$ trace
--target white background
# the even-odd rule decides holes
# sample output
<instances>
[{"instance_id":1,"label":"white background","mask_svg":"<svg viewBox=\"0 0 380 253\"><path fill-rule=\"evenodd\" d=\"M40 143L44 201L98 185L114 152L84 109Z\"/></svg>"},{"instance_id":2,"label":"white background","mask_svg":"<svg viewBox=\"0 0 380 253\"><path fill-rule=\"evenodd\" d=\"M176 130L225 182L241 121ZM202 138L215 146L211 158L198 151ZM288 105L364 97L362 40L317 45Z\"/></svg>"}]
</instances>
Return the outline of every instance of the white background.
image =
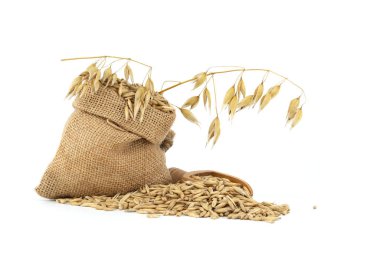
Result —
<instances>
[{"instance_id":1,"label":"white background","mask_svg":"<svg viewBox=\"0 0 380 253\"><path fill-rule=\"evenodd\" d=\"M246 250L261 252L319 252L328 251L379 252L378 235L379 149L379 70L380 48L379 29L380 15L375 1L145 1L3 1L0 5L1 45L0 49L1 79L0 101L1 123L0 140L1 154L0 167L1 207L0 212L1 252L94 252L109 251L128 252L132 250L179 252L239 252ZM307 96L303 120L292 132L283 127L288 102L299 92L291 86L285 86L276 99L261 113L249 111L237 115L232 125L224 117L220 141L214 149L204 148L206 134L210 117L199 108L195 111L203 124L200 129L178 116L174 129L177 133L175 144L167 154L167 166L176 166L186 170L213 169L236 175L251 183L257 200L289 204L292 212L274 224L244 221L165 217L157 219L149 219L142 215L119 212L102 212L91 209L61 205L41 198L33 191L58 147L65 121L73 110L70 101L63 100L71 80L91 61L59 62L65 57L105 55L130 57L153 66L153 78L157 88L164 80L184 80L214 65L233 65L271 69L287 76L305 89ZM189 95L189 86L166 93L168 99L180 105ZM221 81L218 85L219 92L225 91L231 84ZM248 82L248 91L252 92L257 83Z\"/></svg>"}]
</instances>

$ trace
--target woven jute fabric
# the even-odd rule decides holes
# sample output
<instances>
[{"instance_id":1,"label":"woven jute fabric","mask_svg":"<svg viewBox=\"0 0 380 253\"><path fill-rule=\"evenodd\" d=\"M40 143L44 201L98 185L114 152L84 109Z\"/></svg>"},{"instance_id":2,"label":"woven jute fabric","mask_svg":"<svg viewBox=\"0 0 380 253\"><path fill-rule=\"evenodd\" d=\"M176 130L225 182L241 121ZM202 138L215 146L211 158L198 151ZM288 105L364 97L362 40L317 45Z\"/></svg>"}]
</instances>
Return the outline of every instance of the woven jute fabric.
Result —
<instances>
[{"instance_id":1,"label":"woven jute fabric","mask_svg":"<svg viewBox=\"0 0 380 253\"><path fill-rule=\"evenodd\" d=\"M171 146L173 142L174 132L170 129L175 119L175 113L166 113L148 106L145 112L143 121L126 120L124 115L125 101L113 90L105 88L94 94L88 92L81 97L77 97L73 103L75 109L65 125L61 141L54 159L49 165L36 191L41 196L52 199L67 197L102 195L112 196L118 193L126 193L137 189L147 184L165 184L171 182L171 176L166 166L165 153Z\"/></svg>"}]
</instances>

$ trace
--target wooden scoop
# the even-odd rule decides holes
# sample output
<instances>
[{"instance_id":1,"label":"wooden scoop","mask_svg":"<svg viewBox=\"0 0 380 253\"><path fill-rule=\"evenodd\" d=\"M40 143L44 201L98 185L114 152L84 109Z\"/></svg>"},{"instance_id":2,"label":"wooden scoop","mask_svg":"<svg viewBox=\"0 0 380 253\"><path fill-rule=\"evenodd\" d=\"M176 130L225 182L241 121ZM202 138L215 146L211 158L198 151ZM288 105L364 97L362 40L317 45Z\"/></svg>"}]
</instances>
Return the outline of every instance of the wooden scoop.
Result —
<instances>
[{"instance_id":1,"label":"wooden scoop","mask_svg":"<svg viewBox=\"0 0 380 253\"><path fill-rule=\"evenodd\" d=\"M171 168L169 169L172 179L172 181L175 183L181 180L185 181L190 180L195 180L190 176L213 176L222 178L226 178L232 182L240 184L246 187L248 190L251 196L253 195L253 191L251 187L248 183L241 179L230 175L210 170L202 170L187 172L177 168Z\"/></svg>"}]
</instances>

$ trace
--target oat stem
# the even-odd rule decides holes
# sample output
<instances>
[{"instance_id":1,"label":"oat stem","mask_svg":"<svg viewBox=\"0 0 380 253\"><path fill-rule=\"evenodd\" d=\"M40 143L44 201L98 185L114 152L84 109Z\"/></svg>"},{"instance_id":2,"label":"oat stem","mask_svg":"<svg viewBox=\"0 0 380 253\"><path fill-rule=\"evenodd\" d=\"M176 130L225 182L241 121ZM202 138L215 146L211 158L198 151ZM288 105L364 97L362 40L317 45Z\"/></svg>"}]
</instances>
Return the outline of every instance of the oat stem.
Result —
<instances>
[{"instance_id":1,"label":"oat stem","mask_svg":"<svg viewBox=\"0 0 380 253\"><path fill-rule=\"evenodd\" d=\"M78 60L87 59L91 59L108 58L112 58L122 60L126 60L134 62L147 67L151 69L152 67L148 65L133 59L129 58L114 56L110 56L104 55L106 56L99 56L85 57L81 57L69 58L61 59L61 61Z\"/></svg>"},{"instance_id":2,"label":"oat stem","mask_svg":"<svg viewBox=\"0 0 380 253\"><path fill-rule=\"evenodd\" d=\"M217 100L216 91L216 87L214 79L214 75L212 75L211 77L212 79L214 92L215 104L214 102L215 106L215 109L217 117L219 117L217 106Z\"/></svg>"},{"instance_id":3,"label":"oat stem","mask_svg":"<svg viewBox=\"0 0 380 253\"><path fill-rule=\"evenodd\" d=\"M225 73L243 71L241 72L254 71L264 71L275 75L279 77L283 78L288 82L296 87L302 91L302 94L306 101L306 96L304 90L298 85L284 76L271 70L267 69L263 69L251 68L243 69L239 68L241 69L235 69L220 71L209 72L208 71L207 76L212 76L216 74L221 74ZM179 82L176 84L162 90L158 93L162 94L167 91L186 83L191 82L196 80L196 77L194 77L183 81Z\"/></svg>"}]
</instances>

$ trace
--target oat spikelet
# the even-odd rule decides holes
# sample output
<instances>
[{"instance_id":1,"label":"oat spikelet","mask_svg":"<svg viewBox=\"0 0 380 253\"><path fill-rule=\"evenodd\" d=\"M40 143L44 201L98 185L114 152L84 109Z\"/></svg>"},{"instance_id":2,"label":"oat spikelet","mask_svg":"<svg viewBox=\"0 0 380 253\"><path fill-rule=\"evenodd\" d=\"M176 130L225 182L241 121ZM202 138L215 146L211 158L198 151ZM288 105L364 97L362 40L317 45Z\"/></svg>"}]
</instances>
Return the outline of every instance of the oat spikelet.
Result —
<instances>
[{"instance_id":1,"label":"oat spikelet","mask_svg":"<svg viewBox=\"0 0 380 253\"><path fill-rule=\"evenodd\" d=\"M68 92L66 96L66 98L70 96L74 95L74 91L77 86L81 83L82 83L82 76L79 76L75 78L72 82Z\"/></svg>"},{"instance_id":2,"label":"oat spikelet","mask_svg":"<svg viewBox=\"0 0 380 253\"><path fill-rule=\"evenodd\" d=\"M219 117L217 116L211 123L209 128L208 135L208 139L207 143L212 139L214 139L213 144L214 146L217 141L219 137L221 132L220 123Z\"/></svg>"},{"instance_id":3,"label":"oat spikelet","mask_svg":"<svg viewBox=\"0 0 380 253\"><path fill-rule=\"evenodd\" d=\"M89 72L89 75L91 79L96 73L98 69L96 65L96 63L92 63L94 64L89 65L86 70Z\"/></svg>"},{"instance_id":4,"label":"oat spikelet","mask_svg":"<svg viewBox=\"0 0 380 253\"><path fill-rule=\"evenodd\" d=\"M269 92L267 93L261 98L260 105L260 110L262 110L267 106L271 99L271 95Z\"/></svg>"},{"instance_id":5,"label":"oat spikelet","mask_svg":"<svg viewBox=\"0 0 380 253\"><path fill-rule=\"evenodd\" d=\"M154 91L154 84L150 76L149 76L146 81L145 86L152 94Z\"/></svg>"},{"instance_id":6,"label":"oat spikelet","mask_svg":"<svg viewBox=\"0 0 380 253\"><path fill-rule=\"evenodd\" d=\"M292 99L289 105L287 116L287 122L288 122L294 118L297 111L297 109L299 105L300 101L300 97L299 97Z\"/></svg>"},{"instance_id":7,"label":"oat spikelet","mask_svg":"<svg viewBox=\"0 0 380 253\"><path fill-rule=\"evenodd\" d=\"M83 87L79 96L80 97L81 97L86 93L89 88L89 86L87 85L83 85Z\"/></svg>"},{"instance_id":8,"label":"oat spikelet","mask_svg":"<svg viewBox=\"0 0 380 253\"><path fill-rule=\"evenodd\" d=\"M137 89L135 96L134 107L134 114L133 116L134 120L136 119L138 112L139 111L143 101L146 90L145 87L141 86Z\"/></svg>"},{"instance_id":9,"label":"oat spikelet","mask_svg":"<svg viewBox=\"0 0 380 253\"><path fill-rule=\"evenodd\" d=\"M127 63L126 66L124 68L124 76L126 81L128 82L129 78L133 84L134 81L133 78L133 74L132 70Z\"/></svg>"},{"instance_id":10,"label":"oat spikelet","mask_svg":"<svg viewBox=\"0 0 380 253\"><path fill-rule=\"evenodd\" d=\"M272 87L268 90L268 92L271 96L271 100L272 99L279 93L281 86L281 84L277 85L276 85Z\"/></svg>"},{"instance_id":11,"label":"oat spikelet","mask_svg":"<svg viewBox=\"0 0 380 253\"><path fill-rule=\"evenodd\" d=\"M147 107L151 99L151 92L148 90L147 90L144 95L145 96L144 98L144 102L141 108L140 120L140 124L143 120L144 114Z\"/></svg>"},{"instance_id":12,"label":"oat spikelet","mask_svg":"<svg viewBox=\"0 0 380 253\"><path fill-rule=\"evenodd\" d=\"M112 76L112 80L111 85L113 86L117 84L118 82L118 78L115 72Z\"/></svg>"},{"instance_id":13,"label":"oat spikelet","mask_svg":"<svg viewBox=\"0 0 380 253\"><path fill-rule=\"evenodd\" d=\"M244 98L246 95L246 89L244 81L242 77L241 77L238 83L237 91L238 95L238 100L240 100L240 95Z\"/></svg>"},{"instance_id":14,"label":"oat spikelet","mask_svg":"<svg viewBox=\"0 0 380 253\"><path fill-rule=\"evenodd\" d=\"M235 85L234 85L230 87L227 91L224 98L223 103L223 107L229 104L230 104L230 102L234 96L235 94Z\"/></svg>"},{"instance_id":15,"label":"oat spikelet","mask_svg":"<svg viewBox=\"0 0 380 253\"><path fill-rule=\"evenodd\" d=\"M109 79L112 75L112 71L111 66L109 67L105 70L104 69L103 75L101 79L102 82L107 83Z\"/></svg>"},{"instance_id":16,"label":"oat spikelet","mask_svg":"<svg viewBox=\"0 0 380 253\"><path fill-rule=\"evenodd\" d=\"M255 106L258 101L259 101L263 94L264 86L263 82L261 82L259 86L255 89L254 93L253 97L254 96L253 106Z\"/></svg>"},{"instance_id":17,"label":"oat spikelet","mask_svg":"<svg viewBox=\"0 0 380 253\"><path fill-rule=\"evenodd\" d=\"M192 89L195 89L199 87L205 82L207 78L207 73L205 72L203 72L198 74L194 77L195 79L194 84L194 88Z\"/></svg>"},{"instance_id":18,"label":"oat spikelet","mask_svg":"<svg viewBox=\"0 0 380 253\"><path fill-rule=\"evenodd\" d=\"M298 108L295 114L293 121L292 120L291 128L293 128L299 123L302 118L303 115L302 108L301 106L300 108Z\"/></svg>"},{"instance_id":19,"label":"oat spikelet","mask_svg":"<svg viewBox=\"0 0 380 253\"><path fill-rule=\"evenodd\" d=\"M179 108L180 111L185 118L191 122L195 124L199 125L199 122L198 121L191 111L187 109L183 108Z\"/></svg>"},{"instance_id":20,"label":"oat spikelet","mask_svg":"<svg viewBox=\"0 0 380 253\"><path fill-rule=\"evenodd\" d=\"M99 90L101 84L100 81L101 75L101 71L99 70L97 70L97 72L95 76L95 81L94 79L93 85L95 93Z\"/></svg>"},{"instance_id":21,"label":"oat spikelet","mask_svg":"<svg viewBox=\"0 0 380 253\"><path fill-rule=\"evenodd\" d=\"M238 99L236 95L234 95L229 104L229 115L231 119L233 118L236 112L238 103Z\"/></svg>"},{"instance_id":22,"label":"oat spikelet","mask_svg":"<svg viewBox=\"0 0 380 253\"><path fill-rule=\"evenodd\" d=\"M208 89L207 90L207 86L203 92L203 102L206 109L208 107L210 111L211 109L211 95ZM207 103L207 107L206 105Z\"/></svg>"},{"instance_id":23,"label":"oat spikelet","mask_svg":"<svg viewBox=\"0 0 380 253\"><path fill-rule=\"evenodd\" d=\"M190 109L192 109L196 107L199 101L199 96L194 96L190 98L183 104L182 108L190 107Z\"/></svg>"},{"instance_id":24,"label":"oat spikelet","mask_svg":"<svg viewBox=\"0 0 380 253\"><path fill-rule=\"evenodd\" d=\"M249 95L244 98L238 103L237 108L239 110L241 110L252 105L253 105L254 101L254 95Z\"/></svg>"}]
</instances>

